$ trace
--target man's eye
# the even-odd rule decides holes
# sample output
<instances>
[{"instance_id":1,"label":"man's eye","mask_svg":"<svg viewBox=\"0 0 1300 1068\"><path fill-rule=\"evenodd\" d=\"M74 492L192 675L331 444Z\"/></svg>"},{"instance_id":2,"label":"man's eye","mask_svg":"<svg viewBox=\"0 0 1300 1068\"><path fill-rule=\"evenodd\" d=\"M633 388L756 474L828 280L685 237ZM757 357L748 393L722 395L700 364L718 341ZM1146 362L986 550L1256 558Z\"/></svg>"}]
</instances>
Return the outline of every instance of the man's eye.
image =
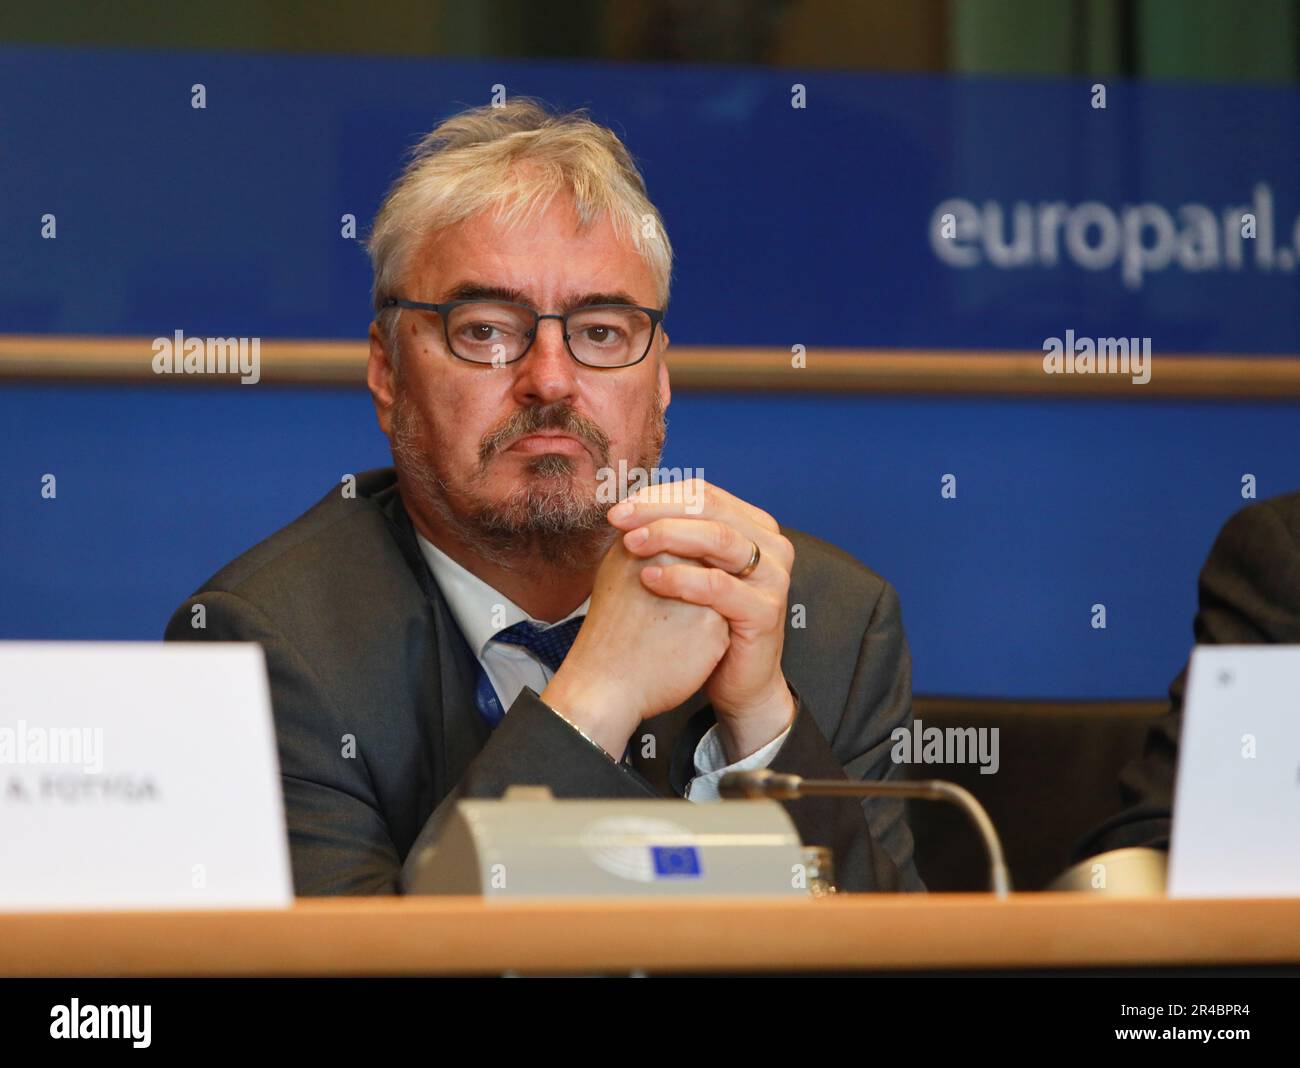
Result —
<instances>
[{"instance_id":1,"label":"man's eye","mask_svg":"<svg viewBox=\"0 0 1300 1068\"><path fill-rule=\"evenodd\" d=\"M607 325L595 325L584 328L583 333L589 341L599 344L603 344L617 339L619 335L617 328Z\"/></svg>"}]
</instances>

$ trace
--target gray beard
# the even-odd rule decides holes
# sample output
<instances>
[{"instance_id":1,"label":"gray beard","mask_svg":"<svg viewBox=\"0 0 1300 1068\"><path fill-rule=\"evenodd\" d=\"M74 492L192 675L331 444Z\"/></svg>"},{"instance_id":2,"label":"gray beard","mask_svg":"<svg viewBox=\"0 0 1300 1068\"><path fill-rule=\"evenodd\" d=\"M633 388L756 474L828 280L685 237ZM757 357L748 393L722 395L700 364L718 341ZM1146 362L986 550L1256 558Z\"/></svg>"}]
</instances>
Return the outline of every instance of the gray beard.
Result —
<instances>
[{"instance_id":1,"label":"gray beard","mask_svg":"<svg viewBox=\"0 0 1300 1068\"><path fill-rule=\"evenodd\" d=\"M517 434L549 426L577 433L595 447L598 467L609 466L608 441L598 428L575 415L569 418L548 408L519 413L513 419L517 429L511 433L493 432L486 437L481 448L479 470L460 495L470 506L458 512L452 506L453 491L422 449L424 423L416 407L399 394L392 425L391 446L401 479L417 500L430 508L460 540L485 561L510 571L532 564L563 571L593 571L619 533L605 519L610 505L597 499L595 484L585 490L573 481L578 466L572 458L558 454L542 454L527 464L528 481L502 501L489 501L474 493L492 458ZM664 411L657 392L646 449L635 465L649 470L658 466L666 433Z\"/></svg>"}]
</instances>

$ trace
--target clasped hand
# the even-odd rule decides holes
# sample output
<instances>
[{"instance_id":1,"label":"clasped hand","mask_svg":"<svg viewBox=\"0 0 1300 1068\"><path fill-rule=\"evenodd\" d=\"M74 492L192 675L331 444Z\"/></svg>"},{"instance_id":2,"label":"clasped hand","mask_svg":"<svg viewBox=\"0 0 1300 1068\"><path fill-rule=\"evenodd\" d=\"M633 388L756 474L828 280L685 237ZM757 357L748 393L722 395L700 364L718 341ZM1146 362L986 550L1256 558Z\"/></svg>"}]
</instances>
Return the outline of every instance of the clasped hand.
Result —
<instances>
[{"instance_id":1,"label":"clasped hand","mask_svg":"<svg viewBox=\"0 0 1300 1068\"><path fill-rule=\"evenodd\" d=\"M781 734L791 722L796 708L780 664L794 547L769 514L702 480L645 487L610 509L608 521L622 533L598 568L588 614L571 651L541 697L610 753L620 754L641 721L676 707L702 687L712 705L729 761L740 760ZM756 545L760 562L750 575L736 577L752 560Z\"/></svg>"}]
</instances>

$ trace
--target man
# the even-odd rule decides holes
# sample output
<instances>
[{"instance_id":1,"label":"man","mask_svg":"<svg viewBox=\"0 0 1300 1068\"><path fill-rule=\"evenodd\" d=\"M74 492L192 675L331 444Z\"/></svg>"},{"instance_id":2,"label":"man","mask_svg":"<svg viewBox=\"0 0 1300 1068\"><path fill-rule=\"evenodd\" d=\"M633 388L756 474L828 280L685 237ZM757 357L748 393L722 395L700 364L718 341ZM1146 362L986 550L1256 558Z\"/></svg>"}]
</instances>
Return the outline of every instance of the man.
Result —
<instances>
[{"instance_id":1,"label":"man","mask_svg":"<svg viewBox=\"0 0 1300 1068\"><path fill-rule=\"evenodd\" d=\"M612 472L656 469L671 391L661 321L668 296L672 249L632 159L615 135L578 114L555 116L529 100L457 114L428 135L382 205L371 234L376 319L371 328L368 382L380 426L390 440L396 470L367 473L216 574L170 621L170 640L256 640L266 648L297 893L393 893L408 879L458 797L497 797L511 784L547 784L558 797L715 799L725 771L761 767L813 777L882 777L898 771L888 759L891 730L910 725L910 663L896 594L885 581L830 545L780 526L765 512L701 481L641 487L624 500L601 499ZM833 847L840 885L847 890L921 889L902 806L893 800L811 799L787 804L804 842ZM191 626L197 603L205 605L206 627Z\"/></svg>"},{"instance_id":2,"label":"man","mask_svg":"<svg viewBox=\"0 0 1300 1068\"><path fill-rule=\"evenodd\" d=\"M1222 528L1200 573L1194 633L1197 644L1300 644L1300 492L1250 504L1235 514ZM1169 849L1178 746L1187 674L1186 667L1170 686L1171 710L1148 734L1144 755L1124 769L1119 784L1126 809L1089 834L1075 849L1076 861L1110 850L1134 846Z\"/></svg>"}]
</instances>

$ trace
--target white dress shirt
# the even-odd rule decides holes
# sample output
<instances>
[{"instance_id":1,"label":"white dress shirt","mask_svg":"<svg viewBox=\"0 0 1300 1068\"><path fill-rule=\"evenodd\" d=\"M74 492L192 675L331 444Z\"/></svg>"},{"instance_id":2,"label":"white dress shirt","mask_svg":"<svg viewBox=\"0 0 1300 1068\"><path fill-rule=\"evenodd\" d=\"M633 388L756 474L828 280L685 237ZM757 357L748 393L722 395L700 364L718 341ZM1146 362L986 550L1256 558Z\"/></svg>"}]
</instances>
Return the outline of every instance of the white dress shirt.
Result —
<instances>
[{"instance_id":1,"label":"white dress shirt","mask_svg":"<svg viewBox=\"0 0 1300 1068\"><path fill-rule=\"evenodd\" d=\"M497 633L525 620L544 626L553 625L534 618L417 533L418 545L467 643L485 671L504 709L508 710L526 685L540 695L553 673L527 649L517 645L491 641ZM716 724L701 739L694 754L695 775L687 786L686 797L694 802L719 800L718 783L727 772L766 768L778 752L790 728L750 756L729 765ZM561 622L586 615L590 603L588 599Z\"/></svg>"}]
</instances>

